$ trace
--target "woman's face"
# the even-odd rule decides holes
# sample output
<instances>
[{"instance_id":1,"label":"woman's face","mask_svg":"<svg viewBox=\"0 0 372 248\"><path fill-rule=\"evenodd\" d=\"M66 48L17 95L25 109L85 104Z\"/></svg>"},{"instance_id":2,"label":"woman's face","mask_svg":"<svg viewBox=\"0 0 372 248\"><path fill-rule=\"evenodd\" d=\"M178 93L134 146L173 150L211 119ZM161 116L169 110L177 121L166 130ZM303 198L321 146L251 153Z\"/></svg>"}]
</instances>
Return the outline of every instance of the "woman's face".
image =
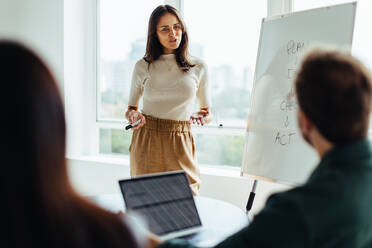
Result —
<instances>
[{"instance_id":1,"label":"woman's face","mask_svg":"<svg viewBox=\"0 0 372 248\"><path fill-rule=\"evenodd\" d=\"M163 52L166 54L173 53L175 49L177 49L179 46L181 42L182 36L182 27L180 22L175 15L168 13L167 13L161 17L157 25L157 35L160 42L163 47Z\"/></svg>"}]
</instances>

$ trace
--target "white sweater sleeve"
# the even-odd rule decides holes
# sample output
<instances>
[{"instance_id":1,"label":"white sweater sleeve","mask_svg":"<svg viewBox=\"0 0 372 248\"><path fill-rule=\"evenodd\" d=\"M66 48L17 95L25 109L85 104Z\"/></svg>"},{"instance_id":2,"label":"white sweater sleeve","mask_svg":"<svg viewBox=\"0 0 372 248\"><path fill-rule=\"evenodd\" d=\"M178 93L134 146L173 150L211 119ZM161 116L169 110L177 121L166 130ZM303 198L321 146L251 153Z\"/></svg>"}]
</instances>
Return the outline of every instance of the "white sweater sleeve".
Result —
<instances>
[{"instance_id":1,"label":"white sweater sleeve","mask_svg":"<svg viewBox=\"0 0 372 248\"><path fill-rule=\"evenodd\" d=\"M209 108L211 107L210 90L208 76L208 72L206 64L204 62L200 62L200 64L196 66L200 67L199 70L199 86L196 95L201 109L202 108Z\"/></svg>"},{"instance_id":2,"label":"white sweater sleeve","mask_svg":"<svg viewBox=\"0 0 372 248\"><path fill-rule=\"evenodd\" d=\"M137 106L139 105L139 101L143 93L143 88L144 84L148 77L148 66L147 62L142 59L136 63L132 76L131 86L129 99L128 106Z\"/></svg>"}]
</instances>

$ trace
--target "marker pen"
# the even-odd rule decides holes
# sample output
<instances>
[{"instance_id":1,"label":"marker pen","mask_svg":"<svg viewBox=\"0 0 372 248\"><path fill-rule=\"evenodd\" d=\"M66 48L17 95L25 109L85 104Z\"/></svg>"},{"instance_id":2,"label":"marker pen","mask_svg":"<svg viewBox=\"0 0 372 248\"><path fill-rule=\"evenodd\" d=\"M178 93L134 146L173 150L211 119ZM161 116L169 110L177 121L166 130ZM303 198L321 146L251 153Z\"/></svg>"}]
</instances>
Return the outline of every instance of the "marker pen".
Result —
<instances>
[{"instance_id":1,"label":"marker pen","mask_svg":"<svg viewBox=\"0 0 372 248\"><path fill-rule=\"evenodd\" d=\"M257 185L257 180L255 179L253 184L252 189L250 193L246 207L246 213L249 214L247 213L251 210L255 196L255 193Z\"/></svg>"},{"instance_id":2,"label":"marker pen","mask_svg":"<svg viewBox=\"0 0 372 248\"><path fill-rule=\"evenodd\" d=\"M140 119L135 122L130 124L125 127L125 130L127 130L131 128L136 126L141 123L141 119Z\"/></svg>"}]
</instances>

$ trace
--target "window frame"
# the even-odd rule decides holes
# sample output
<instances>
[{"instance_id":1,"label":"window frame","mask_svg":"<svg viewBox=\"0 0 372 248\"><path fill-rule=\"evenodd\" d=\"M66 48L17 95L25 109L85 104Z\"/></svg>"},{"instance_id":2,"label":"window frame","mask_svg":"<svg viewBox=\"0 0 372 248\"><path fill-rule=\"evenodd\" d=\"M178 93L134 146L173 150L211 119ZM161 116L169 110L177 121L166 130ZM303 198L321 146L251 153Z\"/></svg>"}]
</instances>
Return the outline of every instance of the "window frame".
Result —
<instances>
[{"instance_id":1,"label":"window frame","mask_svg":"<svg viewBox=\"0 0 372 248\"><path fill-rule=\"evenodd\" d=\"M93 54L94 62L94 72L91 88L86 90L95 91L90 94L95 96L94 102L95 116L94 115L95 122L91 125L95 128L90 128L90 137L95 137L88 140L94 144L89 146L90 148L87 155L100 156L108 156L99 153L99 131L101 128L116 129L122 129L124 124L124 117L125 109L123 109L123 120L111 119L106 118L102 119L99 118L100 98L99 84L100 74L100 34L100 11L99 7L102 0L95 0L95 9L94 22L95 27L93 33L94 39L95 41ZM238 127L225 126L220 128L215 125L212 126L204 126L206 127L193 126L192 130L194 134L206 134L221 135L244 136L246 135L246 126ZM274 15L284 14L292 12L294 0L267 0L267 17ZM184 4L186 0L164 0L164 4L168 4L177 8L183 16L184 13ZM232 169L236 170L236 167L228 166ZM123 157L127 157L126 155L122 155ZM206 165L210 167L214 165ZM88 118L92 120L93 118Z\"/></svg>"}]
</instances>

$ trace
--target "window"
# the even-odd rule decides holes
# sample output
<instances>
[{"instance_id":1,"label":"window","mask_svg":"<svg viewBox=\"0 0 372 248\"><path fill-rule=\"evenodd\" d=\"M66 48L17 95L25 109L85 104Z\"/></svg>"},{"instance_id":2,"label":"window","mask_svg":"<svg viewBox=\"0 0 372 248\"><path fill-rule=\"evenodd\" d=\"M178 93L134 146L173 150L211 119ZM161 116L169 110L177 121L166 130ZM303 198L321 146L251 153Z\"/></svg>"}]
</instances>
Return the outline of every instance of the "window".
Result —
<instances>
[{"instance_id":1,"label":"window","mask_svg":"<svg viewBox=\"0 0 372 248\"><path fill-rule=\"evenodd\" d=\"M214 121L207 127L193 128L196 144L199 164L235 166L241 166L247 120L254 73L261 21L267 12L267 1L260 1L253 3L243 0L220 1L206 0L200 1L189 0L183 1L183 14L190 36L190 53L204 60L208 65L211 87ZM99 125L99 153L104 154L128 154L131 132L124 132L123 127L124 112L127 106L132 73L134 65L144 54L145 50L148 19L153 9L165 1L143 0L129 2L120 0L101 0L98 5L99 11L99 54L98 58L99 66L97 104L97 117Z\"/></svg>"},{"instance_id":2,"label":"window","mask_svg":"<svg viewBox=\"0 0 372 248\"><path fill-rule=\"evenodd\" d=\"M255 67L261 21L267 14L267 1L258 1L252 2L244 0L217 1L211 0L186 0L184 4L184 17L190 36L190 53L204 60L208 66L212 97L212 112L214 120L210 127L216 126L215 132L198 132L195 136L199 164L223 165L240 167L242 158L245 138L245 129L247 121ZM228 133L232 128L239 132L235 136ZM218 128L221 124L223 128Z\"/></svg>"},{"instance_id":3,"label":"window","mask_svg":"<svg viewBox=\"0 0 372 248\"><path fill-rule=\"evenodd\" d=\"M135 64L145 53L148 20L151 13L156 6L164 3L164 0L138 0L134 1L110 0L101 0L99 3L99 69L98 112L98 120L118 120L122 121L124 112L127 106L132 73Z\"/></svg>"},{"instance_id":4,"label":"window","mask_svg":"<svg viewBox=\"0 0 372 248\"><path fill-rule=\"evenodd\" d=\"M139 0L133 1L111 0L101 0L98 5L99 15L98 22L99 28L98 37L99 41L98 64L98 72L97 118L99 122L104 122L119 123L119 128L111 128L99 127L99 152L105 154L128 154L128 152L131 137L131 133L124 131L122 127L124 126L123 120L128 100L132 73L135 63L144 55L145 51L148 20L151 13L157 5L164 4L164 0Z\"/></svg>"},{"instance_id":5,"label":"window","mask_svg":"<svg viewBox=\"0 0 372 248\"><path fill-rule=\"evenodd\" d=\"M259 38L261 19L266 16L267 8L266 1L257 1L254 5L248 1L242 0L221 1L205 0L201 1L195 0L187 0L184 4L184 18L190 34L190 48L191 54L201 58L207 63L209 71L210 81L212 88L212 101L215 112L216 121L228 127L245 127L247 119L251 92L253 84L253 79Z\"/></svg>"}]
</instances>

